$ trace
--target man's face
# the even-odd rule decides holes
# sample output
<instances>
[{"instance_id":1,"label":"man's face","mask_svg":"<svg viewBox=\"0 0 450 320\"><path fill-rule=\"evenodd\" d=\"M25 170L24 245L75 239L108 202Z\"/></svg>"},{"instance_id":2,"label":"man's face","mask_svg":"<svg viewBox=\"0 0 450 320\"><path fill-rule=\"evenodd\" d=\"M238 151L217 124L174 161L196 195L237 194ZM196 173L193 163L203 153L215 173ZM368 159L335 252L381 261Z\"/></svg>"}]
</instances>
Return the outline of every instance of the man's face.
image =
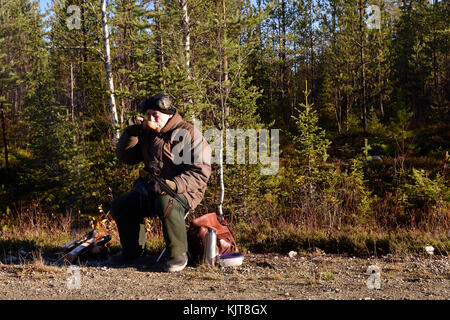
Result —
<instances>
[{"instance_id":1,"label":"man's face","mask_svg":"<svg viewBox=\"0 0 450 320\"><path fill-rule=\"evenodd\" d=\"M162 128L166 125L168 121L168 120L174 115L170 114L163 113L159 111L151 109L147 109L145 113L147 120L156 123L156 127L155 131L160 132Z\"/></svg>"}]
</instances>

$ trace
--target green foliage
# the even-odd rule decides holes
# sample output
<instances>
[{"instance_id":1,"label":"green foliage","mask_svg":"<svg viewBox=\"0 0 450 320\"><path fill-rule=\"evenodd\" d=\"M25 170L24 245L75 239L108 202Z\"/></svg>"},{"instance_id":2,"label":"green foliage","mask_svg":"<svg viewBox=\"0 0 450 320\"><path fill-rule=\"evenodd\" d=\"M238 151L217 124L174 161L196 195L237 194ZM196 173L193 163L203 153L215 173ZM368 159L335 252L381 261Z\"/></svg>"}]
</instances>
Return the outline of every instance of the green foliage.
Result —
<instances>
[{"instance_id":1,"label":"green foliage","mask_svg":"<svg viewBox=\"0 0 450 320\"><path fill-rule=\"evenodd\" d=\"M367 132L371 134L375 135L378 137L384 137L386 134L387 127L380 121L379 117L373 107L369 110L367 122Z\"/></svg>"},{"instance_id":2,"label":"green foliage","mask_svg":"<svg viewBox=\"0 0 450 320\"><path fill-rule=\"evenodd\" d=\"M407 106L403 102L398 102L397 105L395 116L390 119L389 133L391 138L395 144L395 165L394 169L396 174L396 180L399 186L404 183L405 175L405 161L409 153L412 153L415 146L412 142L414 131L409 129L409 125L413 114Z\"/></svg>"},{"instance_id":3,"label":"green foliage","mask_svg":"<svg viewBox=\"0 0 450 320\"><path fill-rule=\"evenodd\" d=\"M450 202L450 187L448 184L446 179L439 173L437 173L434 179L430 178L428 173L423 169L417 169L413 168L411 176L412 183L406 185L406 189L409 195L411 196L423 198L428 201L432 201L434 203Z\"/></svg>"},{"instance_id":4,"label":"green foliage","mask_svg":"<svg viewBox=\"0 0 450 320\"><path fill-rule=\"evenodd\" d=\"M344 123L345 131L350 134L358 134L362 132L361 127L361 121L359 117L353 112L349 112L346 117Z\"/></svg>"},{"instance_id":5,"label":"green foliage","mask_svg":"<svg viewBox=\"0 0 450 320\"><path fill-rule=\"evenodd\" d=\"M308 102L309 91L305 91L306 103L302 104L303 110L299 110L299 115L295 118L299 134L291 138L296 144L296 152L299 158L293 165L297 168L295 175L296 183L299 193L290 195L296 197L300 207L300 212L305 211L306 216L301 218L305 224L314 227L321 227L338 228L344 223L365 223L372 211L373 199L370 191L367 187L363 169L366 159L351 159L350 169L341 169L337 164L327 163L328 155L327 150L332 142L325 138L326 134L318 125L318 115ZM366 158L368 160L370 147L367 143L363 149Z\"/></svg>"},{"instance_id":6,"label":"green foliage","mask_svg":"<svg viewBox=\"0 0 450 320\"><path fill-rule=\"evenodd\" d=\"M325 131L318 126L318 116L316 111L312 108L312 104L308 103L308 97L310 93L306 86L306 90L304 91L306 102L299 105L304 109L295 109L299 112L298 116L291 116L295 121L299 135L293 136L293 140L296 144L297 151L300 158L300 162L303 163L302 167L306 169L309 177L312 177L317 171L319 167L325 163L328 157L327 150L331 143L328 139L325 138Z\"/></svg>"},{"instance_id":7,"label":"green foliage","mask_svg":"<svg viewBox=\"0 0 450 320\"><path fill-rule=\"evenodd\" d=\"M367 189L367 181L364 176L363 166L363 162L358 159L352 159L351 173L347 177L351 180L348 182L351 189L349 190L354 190L355 199L357 204L357 211L360 216L365 217L372 212L372 207L374 200L371 196L371 192Z\"/></svg>"},{"instance_id":8,"label":"green foliage","mask_svg":"<svg viewBox=\"0 0 450 320\"><path fill-rule=\"evenodd\" d=\"M400 104L397 109L395 117L391 118L390 128L390 132L392 137L395 141L397 145L399 154L404 154L406 149L410 145L406 145L408 139L413 136L413 131L408 129L410 121L413 115L404 104Z\"/></svg>"},{"instance_id":9,"label":"green foliage","mask_svg":"<svg viewBox=\"0 0 450 320\"><path fill-rule=\"evenodd\" d=\"M362 147L363 154L365 159L368 160L372 159L371 158L370 154L369 156L369 151L373 148L368 144L368 140L366 138L364 141L364 147Z\"/></svg>"}]
</instances>

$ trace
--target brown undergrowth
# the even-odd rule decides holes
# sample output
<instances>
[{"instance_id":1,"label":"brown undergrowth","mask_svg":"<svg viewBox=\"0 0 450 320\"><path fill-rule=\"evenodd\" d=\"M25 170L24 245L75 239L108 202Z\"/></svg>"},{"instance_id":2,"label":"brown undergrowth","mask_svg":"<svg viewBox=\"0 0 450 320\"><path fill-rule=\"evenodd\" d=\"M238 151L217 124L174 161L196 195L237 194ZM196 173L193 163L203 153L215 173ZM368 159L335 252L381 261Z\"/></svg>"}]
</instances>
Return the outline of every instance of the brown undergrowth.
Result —
<instances>
[{"instance_id":1,"label":"brown undergrowth","mask_svg":"<svg viewBox=\"0 0 450 320\"><path fill-rule=\"evenodd\" d=\"M426 254L424 247L432 245L435 249L435 254L442 255L447 255L450 250L450 241L448 231L437 229L432 231L422 230L412 226L387 229L375 224L362 224L330 226L322 225L316 226L292 223L292 219L284 219L280 216L272 219L255 221L253 223L243 222L232 223L231 227L240 248L242 252L251 252L260 253L269 252L286 253L292 250L305 253L318 252L345 254L360 256L376 256L388 254L401 254L405 253ZM33 207L8 213L7 221L4 215L0 225L0 256L4 257L13 252L26 252L35 256L33 261L39 261L41 255L51 254L57 251L67 242L81 237L87 231L96 227L100 232L113 236L110 245L111 252L117 252L120 248L120 243L116 225L108 213L101 211L97 217L86 217L74 216L69 214L64 216L44 213L36 203ZM161 221L157 219L146 219L145 224L147 232L147 247L149 251L160 252L164 246L161 228Z\"/></svg>"},{"instance_id":2,"label":"brown undergrowth","mask_svg":"<svg viewBox=\"0 0 450 320\"><path fill-rule=\"evenodd\" d=\"M237 240L243 250L257 253L268 252L287 253L291 251L297 251L303 253L321 252L325 253L344 254L363 257L368 256L380 256L388 254L426 254L425 246L433 246L435 249L434 253L440 255L447 255L450 250L450 239L446 233L432 233L415 230L402 229L387 231L380 230L372 231L366 228L355 226L347 226L340 229L331 230L326 228L313 230L302 228L292 224L281 224L277 226L272 226L266 223L251 226L244 224L239 224L234 227Z\"/></svg>"}]
</instances>

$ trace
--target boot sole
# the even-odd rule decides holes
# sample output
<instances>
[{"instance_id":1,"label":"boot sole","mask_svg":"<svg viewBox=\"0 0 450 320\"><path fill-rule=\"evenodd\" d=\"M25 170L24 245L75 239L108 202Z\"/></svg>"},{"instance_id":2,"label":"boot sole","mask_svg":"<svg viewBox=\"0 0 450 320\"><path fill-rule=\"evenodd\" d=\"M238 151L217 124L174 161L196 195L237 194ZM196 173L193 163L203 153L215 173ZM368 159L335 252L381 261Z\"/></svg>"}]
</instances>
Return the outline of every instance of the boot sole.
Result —
<instances>
[{"instance_id":1,"label":"boot sole","mask_svg":"<svg viewBox=\"0 0 450 320\"><path fill-rule=\"evenodd\" d=\"M187 261L182 265L174 265L166 267L165 270L167 272L177 272L183 270L186 266L188 262Z\"/></svg>"}]
</instances>

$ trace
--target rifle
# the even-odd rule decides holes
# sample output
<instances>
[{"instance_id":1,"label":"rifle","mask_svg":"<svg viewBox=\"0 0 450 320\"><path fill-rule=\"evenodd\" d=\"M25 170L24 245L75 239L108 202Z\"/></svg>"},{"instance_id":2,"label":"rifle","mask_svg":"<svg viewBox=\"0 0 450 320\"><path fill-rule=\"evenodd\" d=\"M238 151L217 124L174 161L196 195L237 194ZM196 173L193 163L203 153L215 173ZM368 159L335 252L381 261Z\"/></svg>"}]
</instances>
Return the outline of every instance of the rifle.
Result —
<instances>
[{"instance_id":1,"label":"rifle","mask_svg":"<svg viewBox=\"0 0 450 320\"><path fill-rule=\"evenodd\" d=\"M189 213L190 212L194 212L194 209L186 202L172 189L167 184L160 176L160 169L153 166L151 166L146 169L142 168L139 169L139 174L141 178L145 179L150 177L154 181L160 184L161 189L173 198L178 200L182 205L185 209L187 211L184 217L185 220ZM166 246L157 259L156 262L159 262L166 250Z\"/></svg>"},{"instance_id":2,"label":"rifle","mask_svg":"<svg viewBox=\"0 0 450 320\"><path fill-rule=\"evenodd\" d=\"M177 199L180 202L187 212L186 216L184 217L186 218L188 213L190 212L194 212L194 209L190 207L188 203L187 203L171 188L167 184L164 179L160 177L160 169L156 167L149 167L145 169L143 168L139 168L139 174L141 178L145 179L150 178L154 181L158 183L160 186L162 191L169 195L173 198Z\"/></svg>"}]
</instances>

